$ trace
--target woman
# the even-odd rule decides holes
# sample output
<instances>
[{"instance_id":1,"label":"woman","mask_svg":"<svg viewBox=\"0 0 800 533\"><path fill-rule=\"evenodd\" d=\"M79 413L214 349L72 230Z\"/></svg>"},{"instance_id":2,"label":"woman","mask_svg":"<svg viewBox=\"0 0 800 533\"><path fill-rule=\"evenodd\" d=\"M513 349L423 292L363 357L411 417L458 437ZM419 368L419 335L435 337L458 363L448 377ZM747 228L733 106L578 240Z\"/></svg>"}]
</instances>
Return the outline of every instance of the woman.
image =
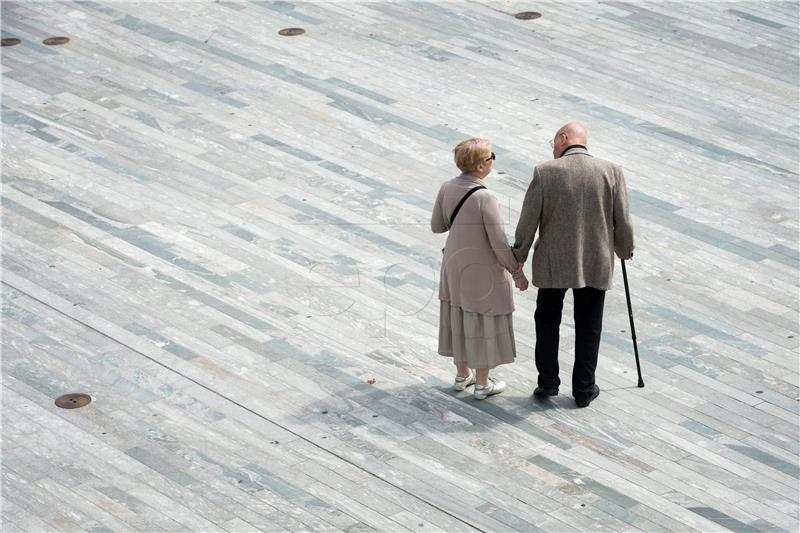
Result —
<instances>
[{"instance_id":1,"label":"woman","mask_svg":"<svg viewBox=\"0 0 800 533\"><path fill-rule=\"evenodd\" d=\"M484 180L492 170L495 156L487 139L472 138L459 143L454 149L454 161L462 174L441 185L432 214L431 227L434 234L449 231L441 269L439 343L438 353L453 358L457 369L454 390L461 391L475 383L474 398L480 400L503 391L507 384L489 377L489 370L499 365L513 362L516 354L512 318L514 307L510 272L514 272L514 280L521 290L527 289L528 283L508 244L498 204L493 195L485 189Z\"/></svg>"}]
</instances>

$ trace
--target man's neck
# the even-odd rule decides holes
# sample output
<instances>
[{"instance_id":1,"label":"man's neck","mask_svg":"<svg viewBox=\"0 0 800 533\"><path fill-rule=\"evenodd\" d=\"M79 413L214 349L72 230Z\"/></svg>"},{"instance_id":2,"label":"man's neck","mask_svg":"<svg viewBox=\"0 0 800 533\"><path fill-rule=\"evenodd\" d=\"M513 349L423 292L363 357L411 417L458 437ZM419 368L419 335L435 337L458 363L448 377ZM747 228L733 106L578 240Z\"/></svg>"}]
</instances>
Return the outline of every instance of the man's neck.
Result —
<instances>
[{"instance_id":1,"label":"man's neck","mask_svg":"<svg viewBox=\"0 0 800 533\"><path fill-rule=\"evenodd\" d=\"M568 145L566 148L564 148L559 156L559 159L561 156L562 158L565 153L571 149L576 148L581 148L585 150L587 150L586 146L584 144L576 143Z\"/></svg>"}]
</instances>

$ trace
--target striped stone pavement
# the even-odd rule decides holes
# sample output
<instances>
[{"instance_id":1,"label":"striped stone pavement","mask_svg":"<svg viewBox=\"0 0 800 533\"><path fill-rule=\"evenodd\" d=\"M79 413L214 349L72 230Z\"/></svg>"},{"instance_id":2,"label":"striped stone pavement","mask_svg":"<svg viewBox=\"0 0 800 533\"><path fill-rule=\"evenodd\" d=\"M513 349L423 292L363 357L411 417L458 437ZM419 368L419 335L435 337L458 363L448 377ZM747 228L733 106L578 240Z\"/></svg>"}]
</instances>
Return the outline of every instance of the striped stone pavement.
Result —
<instances>
[{"instance_id":1,"label":"striped stone pavement","mask_svg":"<svg viewBox=\"0 0 800 533\"><path fill-rule=\"evenodd\" d=\"M2 1L2 37L21 41L2 49L2 531L60 531L799 531L798 336L798 2L443 2L218 2ZM532 400L535 289L516 294L517 363L496 370L509 389L481 403L449 389L455 369L437 353L437 284L443 236L430 233L429 214L439 183L455 175L451 146L469 136L489 137L499 158L487 184L500 202L511 235L535 164L550 159L549 138L568 119L588 125L590 152L625 167L637 235L636 257L628 266L645 387L638 388L621 272L607 300L598 376L602 394L588 409L576 409L567 390L547 403ZM562 326L562 380L571 372L573 329L569 296ZM53 400L67 393L88 393L93 401L79 409L60 409ZM71 39L64 45L44 45L54 35ZM283 37L278 30L296 27L306 33ZM526 10L540 18L514 18Z\"/></svg>"}]
</instances>

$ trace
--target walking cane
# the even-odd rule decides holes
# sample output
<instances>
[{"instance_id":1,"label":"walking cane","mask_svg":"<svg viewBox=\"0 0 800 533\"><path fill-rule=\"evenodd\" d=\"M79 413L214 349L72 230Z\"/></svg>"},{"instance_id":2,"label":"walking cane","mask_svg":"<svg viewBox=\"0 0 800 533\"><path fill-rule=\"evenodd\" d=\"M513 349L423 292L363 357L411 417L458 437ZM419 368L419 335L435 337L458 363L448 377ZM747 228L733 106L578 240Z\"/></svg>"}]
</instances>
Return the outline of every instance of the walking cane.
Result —
<instances>
[{"instance_id":1,"label":"walking cane","mask_svg":"<svg viewBox=\"0 0 800 533\"><path fill-rule=\"evenodd\" d=\"M631 303L629 287L625 263L625 260L620 259L621 263L627 303L633 343L638 377L638 387L640 388L644 387L640 366L638 350L635 329Z\"/></svg>"}]
</instances>

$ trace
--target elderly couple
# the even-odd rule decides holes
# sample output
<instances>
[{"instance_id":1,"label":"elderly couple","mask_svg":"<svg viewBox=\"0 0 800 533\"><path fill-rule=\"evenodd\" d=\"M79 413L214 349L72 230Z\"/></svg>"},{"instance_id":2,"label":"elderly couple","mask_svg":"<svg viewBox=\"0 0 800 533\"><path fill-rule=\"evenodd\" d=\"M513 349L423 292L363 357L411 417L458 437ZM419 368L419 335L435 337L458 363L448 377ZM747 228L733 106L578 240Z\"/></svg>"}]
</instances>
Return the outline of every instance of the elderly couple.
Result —
<instances>
[{"instance_id":1,"label":"elderly couple","mask_svg":"<svg viewBox=\"0 0 800 533\"><path fill-rule=\"evenodd\" d=\"M533 244L532 282L538 289L535 317L536 342L534 355L539 379L533 396L542 399L557 395L560 386L558 358L559 332L564 297L567 289L574 291L575 359L572 375L572 393L578 407L585 407L600 394L595 376L602 325L605 291L611 288L615 252L621 259L631 259L634 247L632 222L629 215L627 189L620 166L592 157L587 150L587 131L581 124L569 123L558 130L551 142L554 159L536 167L524 200L512 248L508 244L498 203L483 182L493 169L495 157L488 140L473 138L459 143L454 150L455 164L463 173L441 185L432 214L431 227L434 233L448 232L441 270L440 295L439 354L453 358L457 371L453 388L459 392L474 384L474 398L480 400L503 391L507 385L489 376L491 368L514 361L516 354L512 316L514 310L512 282L523 292L529 285L522 268ZM538 229L539 237L534 245L533 241Z\"/></svg>"}]
</instances>

